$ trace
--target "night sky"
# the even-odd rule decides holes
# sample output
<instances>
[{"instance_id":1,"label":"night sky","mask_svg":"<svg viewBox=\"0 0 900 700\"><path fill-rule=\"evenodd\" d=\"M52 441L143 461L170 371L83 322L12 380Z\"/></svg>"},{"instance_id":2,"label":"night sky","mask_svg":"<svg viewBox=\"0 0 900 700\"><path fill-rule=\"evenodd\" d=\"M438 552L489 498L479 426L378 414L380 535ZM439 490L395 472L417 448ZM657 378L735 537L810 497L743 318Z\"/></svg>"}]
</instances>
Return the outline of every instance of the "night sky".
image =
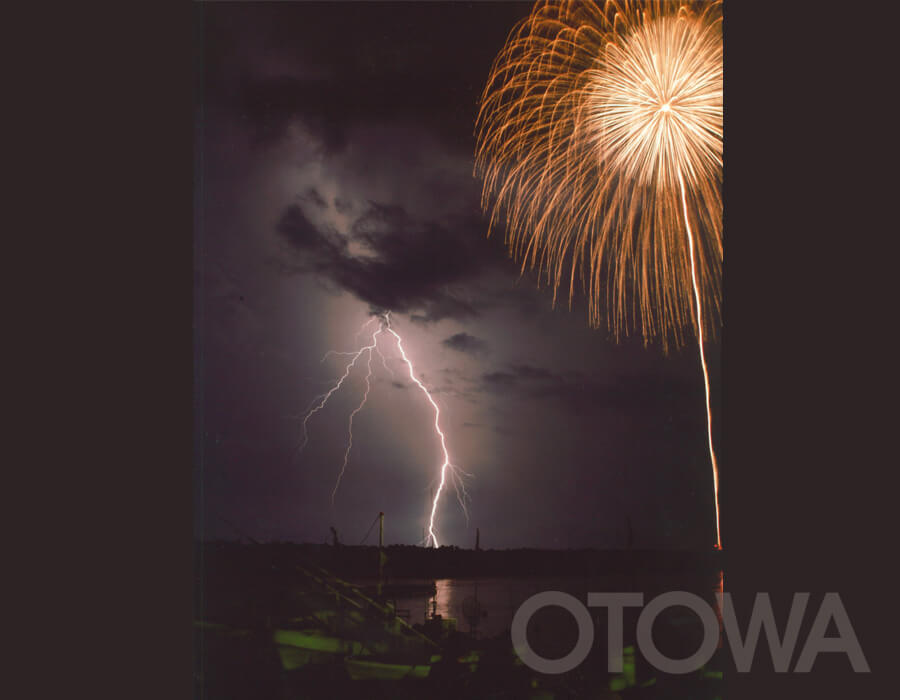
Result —
<instances>
[{"instance_id":1,"label":"night sky","mask_svg":"<svg viewBox=\"0 0 900 700\"><path fill-rule=\"evenodd\" d=\"M404 375L391 343L383 345L396 382L376 363L369 402L355 420L353 452L333 509L330 498L346 444L347 415L362 397L364 368L360 366L324 410L311 419L309 444L298 454L302 415L314 396L328 389L347 362L320 360L326 351L359 348L357 332L373 310L389 310L421 380L434 392L453 461L472 475L467 484L472 499L468 524L451 491L441 501L436 529L441 543L472 547L478 526L483 547L612 548L625 545L628 519L636 547L711 547L715 533L702 375L695 345L668 354L634 336L616 343L605 330L589 330L583 300L553 308L551 292L507 257L501 235L487 239L478 180L473 176L474 124L478 100L492 61L515 22L529 13L530 3L203 4L201 8L202 84L198 99L196 297L198 458L195 527L200 538L236 538L236 529L259 540L327 541L333 524L346 544L358 544L378 511L386 512L385 541L418 544L430 509L430 492L441 458L430 405ZM719 344L708 345L716 446L721 432ZM718 448L724 489L728 487L727 455Z\"/></svg>"}]
</instances>

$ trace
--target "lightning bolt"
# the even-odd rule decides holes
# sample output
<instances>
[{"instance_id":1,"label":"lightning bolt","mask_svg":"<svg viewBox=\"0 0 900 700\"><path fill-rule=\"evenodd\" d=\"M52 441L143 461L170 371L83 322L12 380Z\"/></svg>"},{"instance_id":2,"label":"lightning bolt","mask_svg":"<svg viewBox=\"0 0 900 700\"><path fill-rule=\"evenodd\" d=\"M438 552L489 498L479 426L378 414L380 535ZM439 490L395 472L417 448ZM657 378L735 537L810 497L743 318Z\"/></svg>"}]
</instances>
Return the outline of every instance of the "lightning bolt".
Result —
<instances>
[{"instance_id":1,"label":"lightning bolt","mask_svg":"<svg viewBox=\"0 0 900 700\"><path fill-rule=\"evenodd\" d=\"M357 407L350 413L348 423L348 443L344 455L342 466L340 471L332 493L331 500L333 505L340 484L346 469L353 442L353 437L352 428L355 415L361 411L368 399L371 386L370 381L372 374L372 367L371 363L372 355L372 351L376 349L377 337L381 332L380 328L373 336L373 346L363 349L368 351L367 362L367 373L365 379L365 391L361 401Z\"/></svg>"},{"instance_id":2,"label":"lightning bolt","mask_svg":"<svg viewBox=\"0 0 900 700\"><path fill-rule=\"evenodd\" d=\"M341 468L331 495L332 505L347 467L353 444L353 420L367 403L369 397L373 372L372 353L377 353L385 370L394 379L394 373L387 364L387 360L378 345L378 336L386 331L394 337L403 362L407 367L410 379L424 394L434 411L434 429L439 441L444 459L439 468L439 485L432 499L426 546L430 541L435 548L439 546L435 530L438 505L442 494L449 481L468 522L469 515L467 503L470 499L465 486L464 477L472 476L452 463L446 443L446 437L440 426L440 408L426 387L417 377L412 363L404 350L401 336L391 327L390 310L382 314L371 317L356 334L356 340L376 320L380 320L379 328L373 333L371 343L360 347L357 351L345 352L330 350L322 357L321 363L333 356L350 357L343 373L328 391L315 397L304 415L302 426L303 439L299 449L303 450L309 439L308 422L314 415L324 408L331 396L338 391L352 372L358 361L365 355L367 370L365 377L365 388L361 401L350 414L348 420L348 439Z\"/></svg>"},{"instance_id":3,"label":"lightning bolt","mask_svg":"<svg viewBox=\"0 0 900 700\"><path fill-rule=\"evenodd\" d=\"M437 507L446 483L448 469L457 492L457 496L468 520L468 512L462 496L465 492L464 485L460 493L461 479L452 463L446 444L446 438L440 426L440 409L423 383L417 378L412 364L403 348L402 339L390 326L390 311L385 316L386 324L385 329L396 338L403 362L407 365L410 379L420 388L433 408L435 413L434 426L435 431L439 437L444 459L440 467L440 479L438 487L433 499L428 528L429 538L435 547L440 546L434 529Z\"/></svg>"},{"instance_id":4,"label":"lightning bolt","mask_svg":"<svg viewBox=\"0 0 900 700\"><path fill-rule=\"evenodd\" d=\"M308 441L308 422L310 418L324 408L331 396L339 389L350 374L357 361L364 352L372 350L377 342L377 335L381 332L381 328L373 336L372 344L365 346L354 352L341 352L329 350L323 357L321 362L325 361L330 355L347 356L353 357L346 366L344 372L330 390L315 397L312 401L304 416L302 423L303 438L299 448L300 452L304 449ZM372 322L371 318L363 327L360 333Z\"/></svg>"}]
</instances>

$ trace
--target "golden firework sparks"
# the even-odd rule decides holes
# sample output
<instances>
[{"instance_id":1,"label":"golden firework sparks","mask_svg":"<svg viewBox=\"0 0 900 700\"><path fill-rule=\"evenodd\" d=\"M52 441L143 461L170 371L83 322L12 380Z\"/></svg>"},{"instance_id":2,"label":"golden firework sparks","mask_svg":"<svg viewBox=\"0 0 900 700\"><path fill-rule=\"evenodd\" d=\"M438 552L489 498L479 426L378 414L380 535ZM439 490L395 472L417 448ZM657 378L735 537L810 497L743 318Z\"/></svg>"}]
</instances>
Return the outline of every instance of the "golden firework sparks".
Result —
<instances>
[{"instance_id":1,"label":"golden firework sparks","mask_svg":"<svg viewBox=\"0 0 900 700\"><path fill-rule=\"evenodd\" d=\"M512 32L494 64L483 94L476 127L476 172L483 177L483 207L490 212L489 230L503 224L509 249L523 267L535 267L557 293L567 287L571 305L578 279L587 297L589 322L596 327L605 322L617 338L639 327L645 342L658 338L664 349L683 344L685 328L692 327L698 339L705 386L710 455L716 496L716 523L718 544L718 472L712 444L708 377L702 343L718 329L721 307L723 126L721 1L657 0L649 1L542 0Z\"/></svg>"}]
</instances>

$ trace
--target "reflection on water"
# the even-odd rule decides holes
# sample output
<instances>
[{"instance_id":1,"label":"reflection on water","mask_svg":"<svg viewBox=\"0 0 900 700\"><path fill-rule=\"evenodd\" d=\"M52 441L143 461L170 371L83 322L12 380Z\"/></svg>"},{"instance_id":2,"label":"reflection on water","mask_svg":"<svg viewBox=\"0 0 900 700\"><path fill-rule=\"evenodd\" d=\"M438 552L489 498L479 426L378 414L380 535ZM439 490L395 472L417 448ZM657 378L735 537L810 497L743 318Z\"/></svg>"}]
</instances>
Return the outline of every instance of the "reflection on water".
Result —
<instances>
[{"instance_id":1,"label":"reflection on water","mask_svg":"<svg viewBox=\"0 0 900 700\"><path fill-rule=\"evenodd\" d=\"M398 609L408 613L410 623L422 623L434 612L442 617L456 619L459 630L482 637L491 637L508 634L512 619L519 606L532 595L543 591L554 590L569 593L586 605L587 592L616 592L635 591L644 593L644 604L661 593L676 590L690 591L700 596L716 609L715 593L722 588L722 572L715 572L708 575L659 574L647 575L609 575L598 577L533 577L435 580L436 594L433 598L426 595L398 597L396 602ZM602 617L602 611L598 611L595 617Z\"/></svg>"}]
</instances>

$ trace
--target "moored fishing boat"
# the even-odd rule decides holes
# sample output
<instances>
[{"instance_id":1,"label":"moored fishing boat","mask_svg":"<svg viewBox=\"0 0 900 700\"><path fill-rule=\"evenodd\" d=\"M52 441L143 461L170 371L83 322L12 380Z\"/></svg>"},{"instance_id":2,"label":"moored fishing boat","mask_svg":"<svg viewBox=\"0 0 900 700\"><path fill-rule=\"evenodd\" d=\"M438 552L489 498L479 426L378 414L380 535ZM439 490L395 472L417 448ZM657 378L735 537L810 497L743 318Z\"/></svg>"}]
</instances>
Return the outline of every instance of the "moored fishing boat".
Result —
<instances>
[{"instance_id":1,"label":"moored fishing boat","mask_svg":"<svg viewBox=\"0 0 900 700\"><path fill-rule=\"evenodd\" d=\"M395 655L377 656L351 657L346 658L344 664L351 679L356 680L381 680L392 681L408 679L419 680L428 678L433 664L441 661L441 655L432 655L425 660L404 659Z\"/></svg>"}]
</instances>

